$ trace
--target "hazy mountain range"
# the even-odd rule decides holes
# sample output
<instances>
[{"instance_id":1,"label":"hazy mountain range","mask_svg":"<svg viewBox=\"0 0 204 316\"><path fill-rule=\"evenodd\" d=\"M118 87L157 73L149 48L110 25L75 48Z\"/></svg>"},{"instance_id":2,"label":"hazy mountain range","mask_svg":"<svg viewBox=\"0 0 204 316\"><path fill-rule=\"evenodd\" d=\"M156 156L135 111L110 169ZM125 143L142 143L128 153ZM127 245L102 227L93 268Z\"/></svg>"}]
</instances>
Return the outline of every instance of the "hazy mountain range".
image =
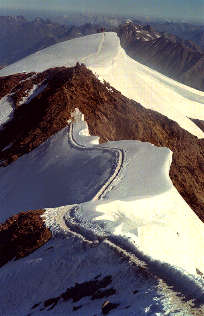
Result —
<instances>
[{"instance_id":1,"label":"hazy mountain range","mask_svg":"<svg viewBox=\"0 0 204 316\"><path fill-rule=\"evenodd\" d=\"M59 42L89 34L94 34L102 28L104 28L108 31L113 31L117 32L121 40L122 45L130 56L136 60L159 71L164 74L174 79L184 83L197 89L204 90L204 54L201 47L197 46L193 41L182 39L172 34L155 31L152 27L139 24L135 22L125 23L118 25L120 21L113 22L110 17L106 22L99 20L93 20L100 22L99 24L89 23L77 26L63 25L39 18L32 21L28 21L23 17L0 17L0 65L4 66L22 58L38 50ZM179 34L179 26L175 24L165 24L171 26L177 29ZM157 28L163 24L156 24Z\"/></svg>"}]
</instances>

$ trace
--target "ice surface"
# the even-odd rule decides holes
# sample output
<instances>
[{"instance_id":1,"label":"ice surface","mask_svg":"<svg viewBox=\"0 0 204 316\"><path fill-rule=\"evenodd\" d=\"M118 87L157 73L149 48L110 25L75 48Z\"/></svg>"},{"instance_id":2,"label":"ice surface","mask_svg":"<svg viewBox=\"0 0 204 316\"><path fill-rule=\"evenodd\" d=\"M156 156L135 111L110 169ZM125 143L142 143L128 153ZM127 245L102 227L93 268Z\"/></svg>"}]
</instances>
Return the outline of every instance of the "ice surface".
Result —
<instances>
[{"instance_id":1,"label":"ice surface","mask_svg":"<svg viewBox=\"0 0 204 316\"><path fill-rule=\"evenodd\" d=\"M94 73L98 74L100 79L108 81L113 86L129 98L131 98L140 103L147 108L157 111L175 121L182 127L198 137L203 138L203 132L188 118L195 118L204 120L204 92L199 91L177 82L139 63L128 57L120 45L120 41L116 34L110 32L91 35L63 42L44 49L0 70L0 76L7 75L23 71L28 72L34 71L38 72L52 67L63 66L73 66L78 62L85 63Z\"/></svg>"}]
</instances>

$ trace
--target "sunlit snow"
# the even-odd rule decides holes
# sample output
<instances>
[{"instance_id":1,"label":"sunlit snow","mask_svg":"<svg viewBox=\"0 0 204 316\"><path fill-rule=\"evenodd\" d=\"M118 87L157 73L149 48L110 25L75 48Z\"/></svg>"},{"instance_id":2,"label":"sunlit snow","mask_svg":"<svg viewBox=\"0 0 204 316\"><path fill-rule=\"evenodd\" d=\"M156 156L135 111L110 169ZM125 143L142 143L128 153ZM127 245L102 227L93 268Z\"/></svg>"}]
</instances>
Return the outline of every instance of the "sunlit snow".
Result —
<instances>
[{"instance_id":1,"label":"sunlit snow","mask_svg":"<svg viewBox=\"0 0 204 316\"><path fill-rule=\"evenodd\" d=\"M126 96L135 100L147 108L157 111L177 122L182 127L198 137L203 139L203 132L188 118L204 119L204 92L199 91L177 82L135 61L126 55L125 51L121 48L119 39L116 34L110 32L91 35L63 42L49 47L27 57L7 67L0 70L0 76L21 72L42 71L52 67L63 66L73 66L78 62L85 63L94 73L98 74L100 79L108 81L111 85L120 91Z\"/></svg>"},{"instance_id":2,"label":"sunlit snow","mask_svg":"<svg viewBox=\"0 0 204 316\"><path fill-rule=\"evenodd\" d=\"M55 230L55 225L60 219L60 212L71 226L71 227L89 235L94 232L94 238L108 238L111 236L118 236L122 245L127 243L135 246L146 254L155 259L160 260L184 269L190 273L196 274L196 268L204 272L204 266L202 254L204 243L204 227L202 223L175 189L169 177L169 170L171 162L171 153L168 149L155 147L148 143L144 143L137 141L120 141L118 142L111 142L95 147L100 148L117 148L123 151L124 155L124 161L117 176L107 189L106 187L101 201L93 201L81 204L75 207L66 206L56 209L47 209L47 223L54 232ZM89 132L80 135L79 129L85 130L84 122L79 123L73 125L74 129L73 135L78 134L77 142L90 146L89 137L83 135ZM56 229L60 229L57 224Z\"/></svg>"},{"instance_id":3,"label":"sunlit snow","mask_svg":"<svg viewBox=\"0 0 204 316\"><path fill-rule=\"evenodd\" d=\"M169 298L168 294L178 290L187 298L202 300L202 292L203 282L197 272L204 273L203 251L204 247L204 225L175 189L169 177L172 154L168 148L159 148L150 144L137 141L122 141L99 144L98 137L90 137L87 124L77 109L71 118L76 121L48 139L45 143L17 160L5 168L0 168L0 222L20 211L34 209L47 208L43 218L46 224L57 238L28 257L18 261L11 262L1 268L0 279L3 285L0 300L0 310L3 315L43 314L56 315L86 315L90 313L100 315L103 299L96 301L85 298L79 301L83 308L73 312L73 306L70 302L63 305L62 300L52 311L42 310L44 300L55 297L77 282L83 282L96 278L98 273L104 276L108 273L114 277L113 287L118 290L111 300L120 304L117 310L111 311L111 315L161 315L191 315ZM121 48L116 34L112 33L94 35L57 44L30 56L0 71L0 76L23 71L40 71L55 66L72 66L78 61L83 62L102 78L108 81L123 93L139 102L146 107L156 110L176 121L184 128L198 137L203 137L203 133L187 117L204 119L204 93L182 85L130 59ZM11 114L8 103L3 109L1 124L4 124ZM143 264L150 274L142 275ZM163 293L165 283L170 292ZM163 282L163 288L159 290L159 284ZM137 257L144 263L135 262ZM136 290L140 291L138 295L132 294ZM36 309L30 310L38 302ZM128 260L123 263L122 257Z\"/></svg>"}]
</instances>

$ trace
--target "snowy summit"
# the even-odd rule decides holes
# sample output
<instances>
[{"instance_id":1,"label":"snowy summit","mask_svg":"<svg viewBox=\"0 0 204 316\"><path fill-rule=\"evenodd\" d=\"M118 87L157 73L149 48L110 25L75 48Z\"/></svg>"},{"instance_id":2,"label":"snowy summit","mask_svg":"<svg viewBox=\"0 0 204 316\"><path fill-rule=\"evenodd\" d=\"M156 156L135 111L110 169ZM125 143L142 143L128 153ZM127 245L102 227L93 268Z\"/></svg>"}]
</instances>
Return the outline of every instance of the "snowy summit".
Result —
<instances>
[{"instance_id":1,"label":"snowy summit","mask_svg":"<svg viewBox=\"0 0 204 316\"><path fill-rule=\"evenodd\" d=\"M18 261L12 261L2 267L0 273L0 280L8 285L1 289L0 308L2 315L105 315L107 308L110 315L191 315L193 308L190 300L195 298L200 304L196 311L203 313L203 299L202 295L204 267L203 253L204 245L204 225L175 188L169 176L170 167L172 162L172 152L164 147L157 147L147 142L132 140L108 141L100 145L98 136L91 136L87 123L75 103L75 109L71 114L67 126L49 138L39 146L16 160L5 168L0 168L0 214L1 222L21 211L44 209L43 220L55 238L32 254ZM146 108L159 112L177 123L185 130L199 138L203 138L203 131L192 122L190 118L204 120L204 112L203 107L204 93L188 87L172 80L131 59L120 46L119 39L115 33L101 33L60 43L40 51L0 70L0 77L18 73L41 72L50 68L64 66L69 67L74 66L77 62L85 64L101 81L105 80L127 97L140 103ZM4 114L0 116L1 129L12 116L11 105L6 97L2 102ZM43 83L40 87L35 86L30 95L24 100L25 106L41 93L46 92L47 85ZM110 87L107 92L113 93Z\"/></svg>"},{"instance_id":2,"label":"snowy summit","mask_svg":"<svg viewBox=\"0 0 204 316\"><path fill-rule=\"evenodd\" d=\"M52 67L67 66L73 66L78 62L83 63L101 78L101 80L105 80L129 98L133 99L146 107L159 112L177 122L180 126L199 138L203 138L203 133L189 118L204 120L204 111L203 107L204 93L177 82L139 63L128 57L120 45L119 39L115 33L100 33L59 43L29 56L1 70L0 71L0 76L10 75L11 74L25 72L39 72Z\"/></svg>"}]
</instances>

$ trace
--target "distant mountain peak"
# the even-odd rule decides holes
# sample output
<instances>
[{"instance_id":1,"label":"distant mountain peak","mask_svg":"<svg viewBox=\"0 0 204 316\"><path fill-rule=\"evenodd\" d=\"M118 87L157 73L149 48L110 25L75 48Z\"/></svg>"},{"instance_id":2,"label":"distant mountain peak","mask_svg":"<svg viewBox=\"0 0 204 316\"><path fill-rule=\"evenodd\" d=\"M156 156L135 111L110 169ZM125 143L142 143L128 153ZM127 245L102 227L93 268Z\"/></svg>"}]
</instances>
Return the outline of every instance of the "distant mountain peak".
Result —
<instances>
[{"instance_id":1,"label":"distant mountain peak","mask_svg":"<svg viewBox=\"0 0 204 316\"><path fill-rule=\"evenodd\" d=\"M204 78L204 55L201 49L193 43L193 42L181 39L175 35L167 33L160 33L154 30L150 25L142 26L135 23L131 23L127 24L121 24L118 30L118 34L121 40L121 44L126 51L128 55L137 61L150 67L176 80L200 90L204 91L204 84L203 86Z\"/></svg>"},{"instance_id":2,"label":"distant mountain peak","mask_svg":"<svg viewBox=\"0 0 204 316\"><path fill-rule=\"evenodd\" d=\"M158 38L162 36L159 32L154 31L152 27L150 25L146 25L144 26L140 24L137 24L132 21L130 22L121 24L119 27L118 33L122 41L122 43L125 42L125 38L127 38L128 41L133 40L133 37L136 40L144 41L148 41L148 42Z\"/></svg>"}]
</instances>

